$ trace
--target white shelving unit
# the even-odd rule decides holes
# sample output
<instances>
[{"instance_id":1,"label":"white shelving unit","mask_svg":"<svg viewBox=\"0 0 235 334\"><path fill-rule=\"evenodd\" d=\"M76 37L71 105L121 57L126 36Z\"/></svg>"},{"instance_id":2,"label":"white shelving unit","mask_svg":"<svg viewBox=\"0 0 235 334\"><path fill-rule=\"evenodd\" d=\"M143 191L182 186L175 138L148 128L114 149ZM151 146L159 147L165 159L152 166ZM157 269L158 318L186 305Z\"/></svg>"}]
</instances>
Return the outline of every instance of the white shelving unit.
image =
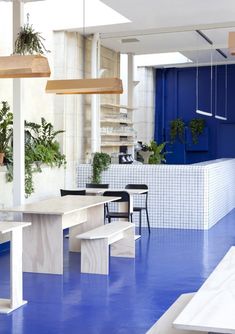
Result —
<instances>
[{"instance_id":1,"label":"white shelving unit","mask_svg":"<svg viewBox=\"0 0 235 334\"><path fill-rule=\"evenodd\" d=\"M128 106L111 103L101 103L102 110L101 129L101 147L105 148L106 147L110 149L112 147L116 148L123 146L129 147L133 147L135 142L134 140L135 134L133 130L132 112L137 109ZM123 131L126 126L127 131ZM123 140L120 139L124 136ZM116 141L114 138L112 137L116 137ZM112 111L112 114L109 113ZM107 129L110 128L110 131ZM120 129L120 132L117 130Z\"/></svg>"}]
</instances>

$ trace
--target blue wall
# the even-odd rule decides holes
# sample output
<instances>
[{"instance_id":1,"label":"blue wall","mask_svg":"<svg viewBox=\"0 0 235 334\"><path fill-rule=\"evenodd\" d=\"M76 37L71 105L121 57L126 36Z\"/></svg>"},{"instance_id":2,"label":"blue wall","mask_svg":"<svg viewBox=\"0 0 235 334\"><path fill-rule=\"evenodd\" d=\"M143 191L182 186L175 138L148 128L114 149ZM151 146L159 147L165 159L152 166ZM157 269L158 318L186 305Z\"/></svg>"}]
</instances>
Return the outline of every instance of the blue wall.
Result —
<instances>
[{"instance_id":1,"label":"blue wall","mask_svg":"<svg viewBox=\"0 0 235 334\"><path fill-rule=\"evenodd\" d=\"M211 82L211 67L198 67L198 108L208 112L212 110L213 116L211 117L199 115L195 111L197 106L196 95L196 82L197 70L195 67L191 68L180 68L158 69L156 72L156 110L155 139L158 143L169 139L169 131L170 121L177 118L182 118L186 123L195 118L204 118L207 124L209 141L208 146L208 151L198 151L190 152L185 149L185 145L177 143L167 149L174 153L168 155L168 163L190 163L225 157L235 157L235 65L227 65L227 86L225 85L226 71L226 66L213 66L212 75L212 85ZM214 117L215 113L221 116L225 115L226 105L227 107L227 121L218 120ZM211 85L212 87L212 95L211 92Z\"/></svg>"}]
</instances>

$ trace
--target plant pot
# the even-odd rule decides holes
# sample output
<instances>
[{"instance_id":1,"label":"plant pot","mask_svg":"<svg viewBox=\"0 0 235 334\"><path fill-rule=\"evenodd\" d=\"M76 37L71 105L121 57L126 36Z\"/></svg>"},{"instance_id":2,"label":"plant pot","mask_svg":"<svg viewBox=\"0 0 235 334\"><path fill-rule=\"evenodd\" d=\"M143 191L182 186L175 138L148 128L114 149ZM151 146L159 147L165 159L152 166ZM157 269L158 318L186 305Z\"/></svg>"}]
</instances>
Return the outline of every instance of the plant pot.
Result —
<instances>
[{"instance_id":1,"label":"plant pot","mask_svg":"<svg viewBox=\"0 0 235 334\"><path fill-rule=\"evenodd\" d=\"M143 157L144 161L144 164L148 164L149 158L152 153L153 152L145 151L140 151L139 154Z\"/></svg>"},{"instance_id":2,"label":"plant pot","mask_svg":"<svg viewBox=\"0 0 235 334\"><path fill-rule=\"evenodd\" d=\"M5 154L6 153L0 153L0 165L3 165Z\"/></svg>"}]
</instances>

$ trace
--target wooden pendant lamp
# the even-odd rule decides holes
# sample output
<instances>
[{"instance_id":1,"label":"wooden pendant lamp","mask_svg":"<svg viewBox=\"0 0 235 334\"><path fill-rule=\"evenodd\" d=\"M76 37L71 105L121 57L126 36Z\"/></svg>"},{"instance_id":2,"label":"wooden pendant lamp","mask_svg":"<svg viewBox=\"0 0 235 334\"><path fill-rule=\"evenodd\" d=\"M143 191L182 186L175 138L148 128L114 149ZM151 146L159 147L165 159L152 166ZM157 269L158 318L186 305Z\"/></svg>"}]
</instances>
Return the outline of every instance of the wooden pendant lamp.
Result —
<instances>
[{"instance_id":1,"label":"wooden pendant lamp","mask_svg":"<svg viewBox=\"0 0 235 334\"><path fill-rule=\"evenodd\" d=\"M119 94L123 93L122 81L118 78L95 78L91 79L67 80L47 80L46 91L47 93L64 94Z\"/></svg>"},{"instance_id":2,"label":"wooden pendant lamp","mask_svg":"<svg viewBox=\"0 0 235 334\"><path fill-rule=\"evenodd\" d=\"M229 47L230 54L234 56L235 54L235 32L229 32L228 45L228 49Z\"/></svg>"},{"instance_id":3,"label":"wooden pendant lamp","mask_svg":"<svg viewBox=\"0 0 235 334\"><path fill-rule=\"evenodd\" d=\"M22 78L43 77L49 77L51 73L47 58L43 56L39 55L14 55L10 56L0 57L0 78Z\"/></svg>"},{"instance_id":4,"label":"wooden pendant lamp","mask_svg":"<svg viewBox=\"0 0 235 334\"><path fill-rule=\"evenodd\" d=\"M109 78L100 78L78 79L56 80L48 80L46 87L46 93L65 94L122 94L123 92L122 80L115 77ZM85 0L83 0L83 36L85 36Z\"/></svg>"}]
</instances>

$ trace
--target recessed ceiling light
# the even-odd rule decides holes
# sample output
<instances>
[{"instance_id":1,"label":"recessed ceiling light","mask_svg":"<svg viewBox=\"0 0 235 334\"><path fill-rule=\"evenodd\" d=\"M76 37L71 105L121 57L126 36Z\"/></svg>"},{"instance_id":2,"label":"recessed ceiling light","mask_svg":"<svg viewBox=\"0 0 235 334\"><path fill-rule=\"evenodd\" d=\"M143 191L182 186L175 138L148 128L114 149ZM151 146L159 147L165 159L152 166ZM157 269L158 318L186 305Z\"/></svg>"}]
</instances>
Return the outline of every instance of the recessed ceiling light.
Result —
<instances>
[{"instance_id":1,"label":"recessed ceiling light","mask_svg":"<svg viewBox=\"0 0 235 334\"><path fill-rule=\"evenodd\" d=\"M124 43L135 43L140 41L136 38L124 38L126 39L122 39L121 42Z\"/></svg>"},{"instance_id":2,"label":"recessed ceiling light","mask_svg":"<svg viewBox=\"0 0 235 334\"><path fill-rule=\"evenodd\" d=\"M189 59L179 52L172 52L170 53L149 54L143 55L136 55L135 58L135 64L140 67L141 66L148 66L155 67L167 65L173 64L171 65L186 63L192 63L192 60Z\"/></svg>"}]
</instances>

